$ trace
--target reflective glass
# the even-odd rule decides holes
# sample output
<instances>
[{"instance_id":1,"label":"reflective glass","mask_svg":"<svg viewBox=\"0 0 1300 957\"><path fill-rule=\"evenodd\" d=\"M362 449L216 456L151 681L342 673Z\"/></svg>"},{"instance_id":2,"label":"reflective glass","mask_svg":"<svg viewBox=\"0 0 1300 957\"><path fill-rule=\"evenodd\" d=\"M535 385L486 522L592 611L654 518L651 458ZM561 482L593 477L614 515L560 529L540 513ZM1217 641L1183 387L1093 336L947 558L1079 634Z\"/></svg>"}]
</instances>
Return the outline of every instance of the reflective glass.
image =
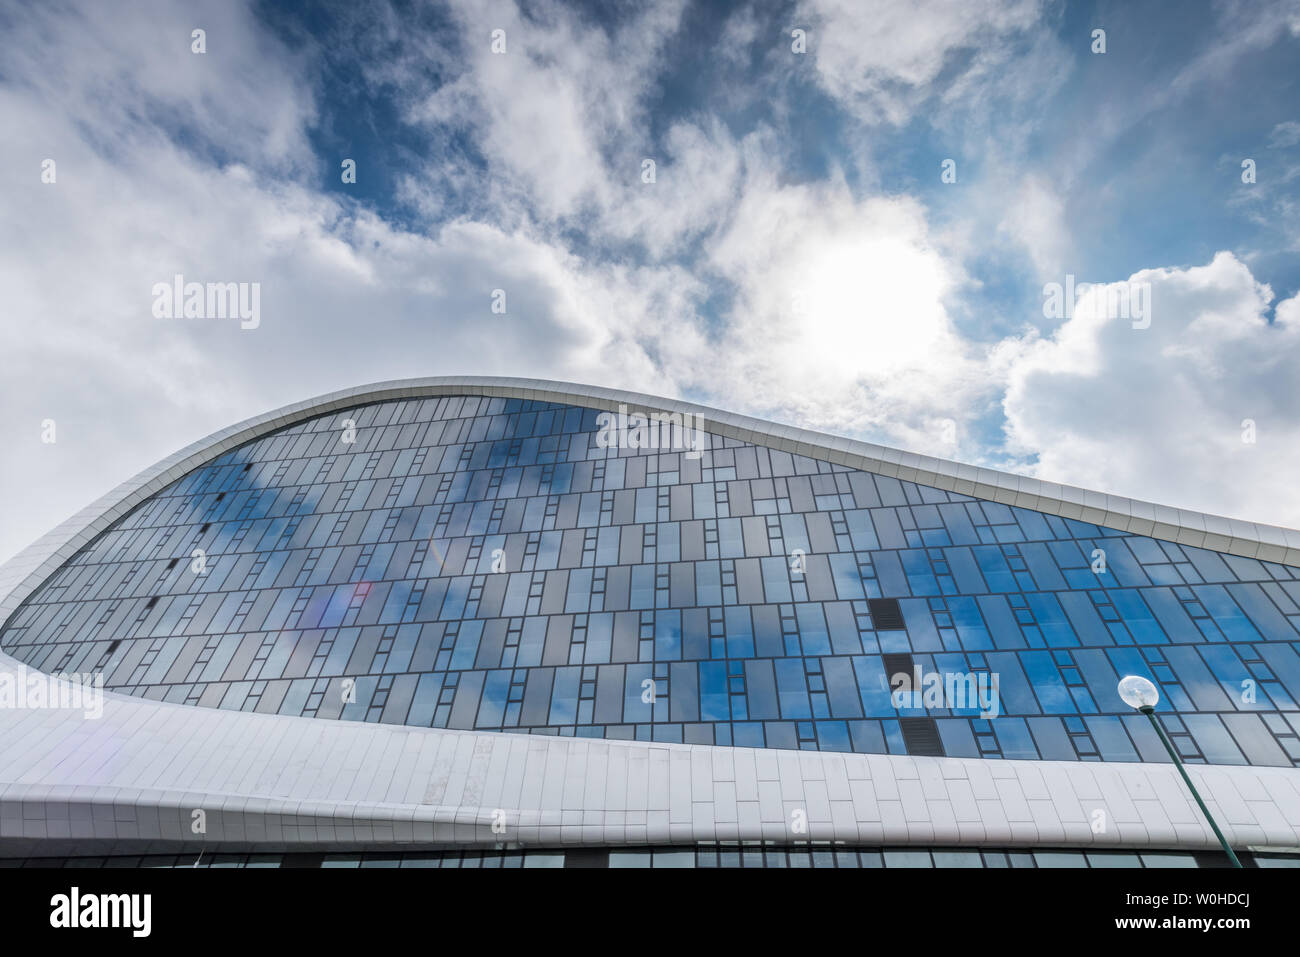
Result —
<instances>
[{"instance_id":1,"label":"reflective glass","mask_svg":"<svg viewBox=\"0 0 1300 957\"><path fill-rule=\"evenodd\" d=\"M474 397L441 397L370 404L304 421L224 453L153 495L86 546L33 593L0 632L5 652L41 670L102 671L110 690L207 707L435 727L799 749L1108 761L1165 760L1157 740L1114 694L1120 675L1142 673L1161 687L1160 714L1189 763L1300 765L1300 675L1300 577L1292 567L1165 542L903 481L706 433L701 452L601 444L598 411L543 402ZM876 598L897 598L906 628L878 628L867 603ZM900 674L924 682L908 700L894 700ZM899 716L931 720L930 728L898 724Z\"/></svg>"}]
</instances>

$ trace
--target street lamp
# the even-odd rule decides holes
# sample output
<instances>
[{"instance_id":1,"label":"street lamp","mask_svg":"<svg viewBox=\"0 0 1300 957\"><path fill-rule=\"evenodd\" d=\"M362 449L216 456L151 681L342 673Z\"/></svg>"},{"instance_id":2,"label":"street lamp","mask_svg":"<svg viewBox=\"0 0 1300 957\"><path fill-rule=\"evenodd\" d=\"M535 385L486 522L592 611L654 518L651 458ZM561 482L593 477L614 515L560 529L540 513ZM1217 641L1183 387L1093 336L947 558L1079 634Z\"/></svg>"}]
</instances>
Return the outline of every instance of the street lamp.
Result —
<instances>
[{"instance_id":1,"label":"street lamp","mask_svg":"<svg viewBox=\"0 0 1300 957\"><path fill-rule=\"evenodd\" d=\"M1185 770L1184 766L1154 715L1154 708L1159 699L1158 689L1151 681L1141 676L1130 675L1123 678L1118 685L1118 694L1125 703L1147 716L1173 762L1234 867L1241 869L1242 865L1223 835Z\"/></svg>"}]
</instances>

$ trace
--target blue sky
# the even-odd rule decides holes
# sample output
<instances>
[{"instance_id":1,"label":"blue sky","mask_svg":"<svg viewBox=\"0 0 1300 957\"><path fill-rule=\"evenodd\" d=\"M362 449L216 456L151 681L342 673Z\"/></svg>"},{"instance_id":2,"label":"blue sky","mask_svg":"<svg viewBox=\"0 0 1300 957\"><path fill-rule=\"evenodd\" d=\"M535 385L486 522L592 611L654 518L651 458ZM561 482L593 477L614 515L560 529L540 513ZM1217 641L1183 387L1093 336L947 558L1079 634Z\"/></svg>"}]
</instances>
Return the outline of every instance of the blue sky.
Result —
<instances>
[{"instance_id":1,"label":"blue sky","mask_svg":"<svg viewBox=\"0 0 1300 957\"><path fill-rule=\"evenodd\" d=\"M0 14L0 208L7 310L2 315L0 559L119 482L199 436L275 406L364 381L437 373L536 376L636 388L1075 485L1274 524L1300 526L1300 390L1300 55L1300 2L1113 3L801 0L790 3L158 3L10 4ZM179 273L196 282L260 282L262 315L256 329L223 320L158 318L149 290ZM1045 284L1108 283L1067 316L1044 315ZM1146 325L1105 306L1106 295L1145 287L1151 294ZM357 182L341 182L342 160L356 160ZM490 311L495 289L506 292L506 315Z\"/></svg>"}]
</instances>

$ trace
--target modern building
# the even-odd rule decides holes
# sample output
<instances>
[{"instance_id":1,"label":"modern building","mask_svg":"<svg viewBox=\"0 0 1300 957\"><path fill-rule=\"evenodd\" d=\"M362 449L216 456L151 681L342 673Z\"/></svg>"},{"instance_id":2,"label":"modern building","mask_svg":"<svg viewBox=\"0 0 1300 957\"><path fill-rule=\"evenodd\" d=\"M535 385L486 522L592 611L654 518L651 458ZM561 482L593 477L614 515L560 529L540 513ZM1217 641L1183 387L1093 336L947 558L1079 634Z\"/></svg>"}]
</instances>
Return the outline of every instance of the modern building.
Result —
<instances>
[{"instance_id":1,"label":"modern building","mask_svg":"<svg viewBox=\"0 0 1300 957\"><path fill-rule=\"evenodd\" d=\"M1162 691L1157 714L1222 828L1249 865L1300 864L1300 533L1035 481L651 396L535 379L451 377L390 382L331 394L244 421L180 451L107 495L0 568L0 858L20 862L294 864L891 866L905 864L1133 866L1218 863L1223 856L1147 719L1120 702L1115 685L1124 674L1148 676Z\"/></svg>"}]
</instances>

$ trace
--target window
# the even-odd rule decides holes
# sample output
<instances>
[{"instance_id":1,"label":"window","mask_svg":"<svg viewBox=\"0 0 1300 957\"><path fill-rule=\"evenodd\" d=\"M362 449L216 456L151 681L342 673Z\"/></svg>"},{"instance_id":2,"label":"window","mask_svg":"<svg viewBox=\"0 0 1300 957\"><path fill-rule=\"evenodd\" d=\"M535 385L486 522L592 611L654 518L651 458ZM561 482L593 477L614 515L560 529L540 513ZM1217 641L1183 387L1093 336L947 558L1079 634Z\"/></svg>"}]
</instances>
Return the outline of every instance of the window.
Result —
<instances>
[{"instance_id":1,"label":"window","mask_svg":"<svg viewBox=\"0 0 1300 957\"><path fill-rule=\"evenodd\" d=\"M874 598L868 600L869 611L871 619L876 630L903 630L905 625L898 600L891 598Z\"/></svg>"}]
</instances>

